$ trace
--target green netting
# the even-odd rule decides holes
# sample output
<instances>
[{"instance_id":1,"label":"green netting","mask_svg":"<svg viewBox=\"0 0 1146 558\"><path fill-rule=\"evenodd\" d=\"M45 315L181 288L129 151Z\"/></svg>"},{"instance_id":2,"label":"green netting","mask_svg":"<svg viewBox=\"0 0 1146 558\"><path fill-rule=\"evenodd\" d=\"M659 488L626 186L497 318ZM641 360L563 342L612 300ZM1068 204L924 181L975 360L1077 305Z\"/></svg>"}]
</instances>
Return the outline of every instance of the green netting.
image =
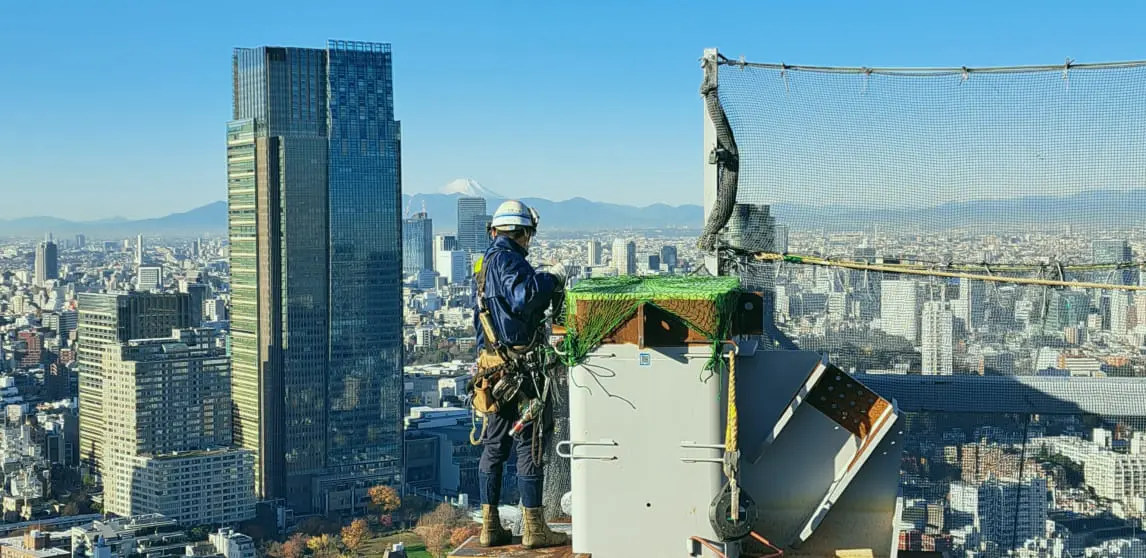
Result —
<instances>
[{"instance_id":1,"label":"green netting","mask_svg":"<svg viewBox=\"0 0 1146 558\"><path fill-rule=\"evenodd\" d=\"M570 367L577 364L610 333L635 313L641 304L653 305L680 318L688 326L713 342L713 357L709 362L709 368L719 366L719 346L727 337L732 314L739 294L740 280L735 277L706 277L660 276L651 277L618 276L584 279L566 292L566 333L563 358ZM716 314L707 326L665 307L669 301L709 301L716 310ZM581 301L592 301L590 316L577 316L577 307Z\"/></svg>"}]
</instances>

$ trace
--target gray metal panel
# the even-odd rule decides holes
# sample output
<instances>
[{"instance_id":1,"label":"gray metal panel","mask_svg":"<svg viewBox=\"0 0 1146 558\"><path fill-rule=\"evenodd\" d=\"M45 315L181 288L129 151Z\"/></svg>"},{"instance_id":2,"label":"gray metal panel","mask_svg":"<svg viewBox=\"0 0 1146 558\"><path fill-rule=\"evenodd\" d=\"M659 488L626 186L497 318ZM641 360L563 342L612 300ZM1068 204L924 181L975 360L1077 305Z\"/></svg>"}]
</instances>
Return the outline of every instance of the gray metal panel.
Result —
<instances>
[{"instance_id":1,"label":"gray metal panel","mask_svg":"<svg viewBox=\"0 0 1146 558\"><path fill-rule=\"evenodd\" d=\"M821 360L821 355L811 351L761 351L754 355L755 366L738 367L737 384L739 415L739 444L745 460L750 463L758 460L765 450L764 444L781 415Z\"/></svg>"},{"instance_id":2,"label":"gray metal panel","mask_svg":"<svg viewBox=\"0 0 1146 558\"><path fill-rule=\"evenodd\" d=\"M903 412L1003 413L1066 414L1093 414L1109 416L1146 416L1146 378L1093 378L1083 377L1067 378L1024 376L937 376L857 374L856 379L887 399L895 399Z\"/></svg>"},{"instance_id":3,"label":"gray metal panel","mask_svg":"<svg viewBox=\"0 0 1146 558\"><path fill-rule=\"evenodd\" d=\"M890 556L898 544L898 532L895 528L895 512L903 445L903 431L898 428L899 424L894 424L885 438L880 442L875 451L830 510L809 539L799 546L795 553L801 555L834 557L838 549L872 549L875 558Z\"/></svg>"},{"instance_id":4,"label":"gray metal panel","mask_svg":"<svg viewBox=\"0 0 1146 558\"><path fill-rule=\"evenodd\" d=\"M570 436L573 442L572 475L574 536L573 551L601 558L640 556L687 557L689 535L716 539L708 518L709 503L722 487L721 465L717 462L685 462L682 458L721 458L721 449L682 448L682 442L723 446L723 393L720 377L704 370L711 348L649 350L649 366L640 365L637 347L629 345L606 345L570 371ZM658 533L664 536L634 536L634 533Z\"/></svg>"},{"instance_id":5,"label":"gray metal panel","mask_svg":"<svg viewBox=\"0 0 1146 558\"><path fill-rule=\"evenodd\" d=\"M858 438L809 405L801 405L782 432L756 464L742 464L742 486L755 500L759 509L759 517L754 530L782 547L789 548L799 540L799 536L805 525L815 513L828 489L840 476L860 447ZM738 392L738 399L748 399Z\"/></svg>"}]
</instances>

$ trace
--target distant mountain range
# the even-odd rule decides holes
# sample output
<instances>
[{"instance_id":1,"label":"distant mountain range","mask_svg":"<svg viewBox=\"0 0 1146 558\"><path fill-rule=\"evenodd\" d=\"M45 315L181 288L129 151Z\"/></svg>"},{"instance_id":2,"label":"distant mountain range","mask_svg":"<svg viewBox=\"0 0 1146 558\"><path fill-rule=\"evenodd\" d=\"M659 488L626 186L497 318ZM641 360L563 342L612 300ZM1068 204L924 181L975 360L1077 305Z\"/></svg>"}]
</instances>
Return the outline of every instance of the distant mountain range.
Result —
<instances>
[{"instance_id":1,"label":"distant mountain range","mask_svg":"<svg viewBox=\"0 0 1146 558\"><path fill-rule=\"evenodd\" d=\"M920 209L863 209L836 205L778 204L771 209L779 222L788 224L794 229L856 230L874 225L921 230L988 225L1015 227L1055 225L1096 226L1115 226L1142 223L1146 213L1146 190L1125 191L1097 190L1066 196L1033 196L999 200L985 200L951 203ZM660 203L642 207L596 202L577 197L557 202L539 198L522 198L524 202L538 209L543 227L553 230L581 231L663 228L700 229L704 213L700 205L671 206ZM128 236L136 234L218 234L226 231L227 203L219 201L186 212L145 220L108 219L97 221L77 222L51 217L33 217L0 221L0 235L41 236L50 232L60 236L81 233L93 236ZM435 231L447 232L456 229L456 202L461 193L485 196L490 214L502 199L472 180L460 179L443 188L444 193L403 195L403 212L415 213L425 208L434 222Z\"/></svg>"}]
</instances>

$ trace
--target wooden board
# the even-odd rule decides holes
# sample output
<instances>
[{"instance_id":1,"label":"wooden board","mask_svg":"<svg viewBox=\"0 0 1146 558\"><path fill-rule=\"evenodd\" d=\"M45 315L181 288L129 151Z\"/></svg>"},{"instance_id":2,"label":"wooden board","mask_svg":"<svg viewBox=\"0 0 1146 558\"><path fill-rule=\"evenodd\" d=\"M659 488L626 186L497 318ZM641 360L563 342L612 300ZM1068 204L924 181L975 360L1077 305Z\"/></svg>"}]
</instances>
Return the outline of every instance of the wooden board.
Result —
<instances>
[{"instance_id":1,"label":"wooden board","mask_svg":"<svg viewBox=\"0 0 1146 558\"><path fill-rule=\"evenodd\" d=\"M506 546L487 548L481 546L477 537L472 537L456 549L448 556L462 558L591 558L589 554L573 554L571 546L567 546L538 549L525 549L519 545L520 539L515 537L515 544Z\"/></svg>"}]
</instances>

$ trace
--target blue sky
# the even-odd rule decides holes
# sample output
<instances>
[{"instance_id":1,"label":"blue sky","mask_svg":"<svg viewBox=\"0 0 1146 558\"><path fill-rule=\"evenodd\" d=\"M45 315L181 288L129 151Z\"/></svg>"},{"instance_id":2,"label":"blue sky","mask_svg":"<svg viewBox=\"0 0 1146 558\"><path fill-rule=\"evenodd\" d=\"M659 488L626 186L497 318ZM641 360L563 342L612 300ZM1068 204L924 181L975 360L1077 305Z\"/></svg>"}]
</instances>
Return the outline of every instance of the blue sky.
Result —
<instances>
[{"instance_id":1,"label":"blue sky","mask_svg":"<svg viewBox=\"0 0 1146 558\"><path fill-rule=\"evenodd\" d=\"M456 177L471 177L508 196L576 197L623 203L698 203L701 199L701 110L697 59L704 47L716 46L731 57L805 64L891 66L1059 63L1067 56L1086 62L1146 58L1141 32L1146 5L1132 3L1081 5L1050 2L736 3L586 1L566 2L390 1L310 2L4 2L0 10L0 175L0 218L47 214L76 219L156 216L225 198L223 134L231 103L230 53L233 47L269 44L320 47L330 38L391 42L395 51L396 113L403 122L405 191L432 191Z\"/></svg>"}]
</instances>

